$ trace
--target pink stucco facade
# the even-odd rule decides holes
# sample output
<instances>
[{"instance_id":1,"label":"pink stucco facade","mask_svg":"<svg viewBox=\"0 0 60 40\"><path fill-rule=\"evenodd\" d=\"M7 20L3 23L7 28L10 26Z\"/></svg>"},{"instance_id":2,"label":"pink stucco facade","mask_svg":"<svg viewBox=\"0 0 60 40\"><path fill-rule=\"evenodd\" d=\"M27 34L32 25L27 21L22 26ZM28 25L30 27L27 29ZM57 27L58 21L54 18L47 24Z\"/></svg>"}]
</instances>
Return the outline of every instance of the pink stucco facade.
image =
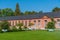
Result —
<instances>
[{"instance_id":1,"label":"pink stucco facade","mask_svg":"<svg viewBox=\"0 0 60 40\"><path fill-rule=\"evenodd\" d=\"M29 22L33 23L35 24L31 26L31 28L36 29L45 29L47 23L51 21L52 20L48 17L46 16L42 16L44 17L38 19L36 18L32 19L28 20L30 19L26 20L28 19L24 20L8 20L8 22L9 22L11 26L16 26L16 24L21 23L23 23L24 27L26 25L29 29ZM60 19L60 18L54 18L55 22L56 20L55 26L56 28L60 28L60 22L57 21L57 19Z\"/></svg>"}]
</instances>

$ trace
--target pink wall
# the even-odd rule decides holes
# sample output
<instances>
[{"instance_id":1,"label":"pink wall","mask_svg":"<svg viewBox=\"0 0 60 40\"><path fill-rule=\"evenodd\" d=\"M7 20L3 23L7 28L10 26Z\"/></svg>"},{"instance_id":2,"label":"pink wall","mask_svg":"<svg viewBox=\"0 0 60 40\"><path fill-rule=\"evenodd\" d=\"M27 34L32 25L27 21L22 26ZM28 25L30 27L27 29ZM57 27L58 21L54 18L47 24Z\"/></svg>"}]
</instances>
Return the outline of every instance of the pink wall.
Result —
<instances>
[{"instance_id":1,"label":"pink wall","mask_svg":"<svg viewBox=\"0 0 60 40\"><path fill-rule=\"evenodd\" d=\"M39 19L37 19L25 20L11 20L7 21L12 25L10 26L16 26L16 24L21 23L23 23L25 27L26 24L27 26L28 27L29 27L28 24L29 26L29 21L32 23L36 24L32 26L31 27L31 28L40 29L45 29L46 24L52 20L48 17L46 16L43 17ZM60 19L60 18L54 18L54 19L56 22L55 26L56 28L60 28L60 26L58 26L58 23L60 23L60 22L58 22L57 23L57 19ZM40 22L37 21L40 20ZM47 20L47 22L44 21ZM33 21L35 20L36 22Z\"/></svg>"}]
</instances>

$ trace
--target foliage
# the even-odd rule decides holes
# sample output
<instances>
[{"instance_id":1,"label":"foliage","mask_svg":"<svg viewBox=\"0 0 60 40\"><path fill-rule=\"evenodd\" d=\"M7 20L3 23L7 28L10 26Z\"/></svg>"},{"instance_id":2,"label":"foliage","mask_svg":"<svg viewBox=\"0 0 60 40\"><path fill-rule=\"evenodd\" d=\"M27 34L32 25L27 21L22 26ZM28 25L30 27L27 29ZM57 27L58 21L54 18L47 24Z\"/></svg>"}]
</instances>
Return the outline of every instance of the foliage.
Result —
<instances>
[{"instance_id":1,"label":"foliage","mask_svg":"<svg viewBox=\"0 0 60 40\"><path fill-rule=\"evenodd\" d=\"M31 13L32 12L26 11L25 11L24 15L27 15Z\"/></svg>"},{"instance_id":2,"label":"foliage","mask_svg":"<svg viewBox=\"0 0 60 40\"><path fill-rule=\"evenodd\" d=\"M25 31L27 28L27 26L24 26Z\"/></svg>"},{"instance_id":3,"label":"foliage","mask_svg":"<svg viewBox=\"0 0 60 40\"><path fill-rule=\"evenodd\" d=\"M55 22L53 18L51 18L51 22L48 22L47 27L47 29L54 29L55 27Z\"/></svg>"},{"instance_id":4,"label":"foliage","mask_svg":"<svg viewBox=\"0 0 60 40\"><path fill-rule=\"evenodd\" d=\"M4 21L0 23L1 28L4 29L9 29L9 23L6 21Z\"/></svg>"},{"instance_id":5,"label":"foliage","mask_svg":"<svg viewBox=\"0 0 60 40\"><path fill-rule=\"evenodd\" d=\"M2 11L1 16L14 16L14 13L12 9L10 8L6 8L1 10Z\"/></svg>"},{"instance_id":6,"label":"foliage","mask_svg":"<svg viewBox=\"0 0 60 40\"><path fill-rule=\"evenodd\" d=\"M24 13L20 11L19 4L17 2L15 12L10 8L8 8L0 9L0 17L1 17L5 16L3 17L8 16L15 16L26 15L33 15L38 13L42 13L42 11L37 12L35 11L25 11Z\"/></svg>"},{"instance_id":7,"label":"foliage","mask_svg":"<svg viewBox=\"0 0 60 40\"><path fill-rule=\"evenodd\" d=\"M1 21L0 24L0 31L3 32L7 32L9 29L10 24L6 21Z\"/></svg>"},{"instance_id":8,"label":"foliage","mask_svg":"<svg viewBox=\"0 0 60 40\"><path fill-rule=\"evenodd\" d=\"M47 27L47 29L54 29L55 27L55 26L54 22L48 22Z\"/></svg>"},{"instance_id":9,"label":"foliage","mask_svg":"<svg viewBox=\"0 0 60 40\"><path fill-rule=\"evenodd\" d=\"M54 24L57 22L53 20L55 19L51 18L51 21L55 23Z\"/></svg>"},{"instance_id":10,"label":"foliage","mask_svg":"<svg viewBox=\"0 0 60 40\"><path fill-rule=\"evenodd\" d=\"M19 26L19 29L22 30L23 23L20 23L16 25Z\"/></svg>"},{"instance_id":11,"label":"foliage","mask_svg":"<svg viewBox=\"0 0 60 40\"><path fill-rule=\"evenodd\" d=\"M32 11L25 11L24 15L32 15L38 13L34 11L30 12Z\"/></svg>"},{"instance_id":12,"label":"foliage","mask_svg":"<svg viewBox=\"0 0 60 40\"><path fill-rule=\"evenodd\" d=\"M14 26L13 27L11 31L15 32L19 30Z\"/></svg>"},{"instance_id":13,"label":"foliage","mask_svg":"<svg viewBox=\"0 0 60 40\"><path fill-rule=\"evenodd\" d=\"M29 23L29 26L35 25L33 23Z\"/></svg>"},{"instance_id":14,"label":"foliage","mask_svg":"<svg viewBox=\"0 0 60 40\"><path fill-rule=\"evenodd\" d=\"M60 11L60 8L59 7L55 7L52 11L52 12L56 12Z\"/></svg>"},{"instance_id":15,"label":"foliage","mask_svg":"<svg viewBox=\"0 0 60 40\"><path fill-rule=\"evenodd\" d=\"M19 8L19 4L17 3L16 5L15 16L19 16L21 13Z\"/></svg>"}]
</instances>

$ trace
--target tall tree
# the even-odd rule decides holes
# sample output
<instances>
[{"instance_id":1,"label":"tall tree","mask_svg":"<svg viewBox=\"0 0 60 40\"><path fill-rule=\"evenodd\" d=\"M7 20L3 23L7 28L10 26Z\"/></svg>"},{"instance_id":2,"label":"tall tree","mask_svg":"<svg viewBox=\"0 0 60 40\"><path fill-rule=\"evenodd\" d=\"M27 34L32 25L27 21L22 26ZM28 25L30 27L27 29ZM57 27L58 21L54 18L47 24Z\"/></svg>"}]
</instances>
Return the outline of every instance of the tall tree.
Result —
<instances>
[{"instance_id":1,"label":"tall tree","mask_svg":"<svg viewBox=\"0 0 60 40\"><path fill-rule=\"evenodd\" d=\"M16 5L15 16L19 16L21 13L19 8L19 4L17 3Z\"/></svg>"},{"instance_id":2,"label":"tall tree","mask_svg":"<svg viewBox=\"0 0 60 40\"><path fill-rule=\"evenodd\" d=\"M52 11L52 12L56 12L60 11L60 8L59 7L55 7Z\"/></svg>"}]
</instances>

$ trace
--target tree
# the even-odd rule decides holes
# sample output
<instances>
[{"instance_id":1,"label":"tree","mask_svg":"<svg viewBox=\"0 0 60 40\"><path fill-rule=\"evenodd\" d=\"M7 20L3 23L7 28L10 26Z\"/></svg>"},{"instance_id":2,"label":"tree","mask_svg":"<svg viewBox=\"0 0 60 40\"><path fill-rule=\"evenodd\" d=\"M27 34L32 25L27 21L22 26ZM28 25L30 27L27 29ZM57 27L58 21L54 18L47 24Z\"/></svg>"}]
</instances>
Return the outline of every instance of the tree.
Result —
<instances>
[{"instance_id":1,"label":"tree","mask_svg":"<svg viewBox=\"0 0 60 40\"><path fill-rule=\"evenodd\" d=\"M1 28L4 29L9 29L9 23L7 21L3 21L1 24Z\"/></svg>"},{"instance_id":2,"label":"tree","mask_svg":"<svg viewBox=\"0 0 60 40\"><path fill-rule=\"evenodd\" d=\"M10 8L4 8L6 9L2 9L1 17L2 16L14 16L14 13L12 9Z\"/></svg>"},{"instance_id":3,"label":"tree","mask_svg":"<svg viewBox=\"0 0 60 40\"><path fill-rule=\"evenodd\" d=\"M32 11L31 14L36 14L38 12Z\"/></svg>"},{"instance_id":4,"label":"tree","mask_svg":"<svg viewBox=\"0 0 60 40\"><path fill-rule=\"evenodd\" d=\"M0 21L0 26L2 31L4 31L4 32L9 30L9 28L10 24L6 21L2 21L1 23Z\"/></svg>"},{"instance_id":5,"label":"tree","mask_svg":"<svg viewBox=\"0 0 60 40\"><path fill-rule=\"evenodd\" d=\"M53 22L48 22L47 27L47 29L54 29L55 27L55 23Z\"/></svg>"},{"instance_id":6,"label":"tree","mask_svg":"<svg viewBox=\"0 0 60 40\"><path fill-rule=\"evenodd\" d=\"M6 11L6 16L14 16L14 13L12 9L11 8L7 8L5 9Z\"/></svg>"},{"instance_id":7,"label":"tree","mask_svg":"<svg viewBox=\"0 0 60 40\"><path fill-rule=\"evenodd\" d=\"M24 15L33 15L37 13L38 12L32 11L33 12L29 11L25 11Z\"/></svg>"},{"instance_id":8,"label":"tree","mask_svg":"<svg viewBox=\"0 0 60 40\"><path fill-rule=\"evenodd\" d=\"M60 8L59 7L55 7L52 11L52 12L56 12L60 11Z\"/></svg>"},{"instance_id":9,"label":"tree","mask_svg":"<svg viewBox=\"0 0 60 40\"><path fill-rule=\"evenodd\" d=\"M21 13L19 8L19 4L17 3L16 5L15 16L20 16Z\"/></svg>"},{"instance_id":10,"label":"tree","mask_svg":"<svg viewBox=\"0 0 60 40\"><path fill-rule=\"evenodd\" d=\"M51 21L55 23L56 23L56 20L55 22L53 18L51 18Z\"/></svg>"},{"instance_id":11,"label":"tree","mask_svg":"<svg viewBox=\"0 0 60 40\"><path fill-rule=\"evenodd\" d=\"M24 13L22 11L20 15L24 15Z\"/></svg>"},{"instance_id":12,"label":"tree","mask_svg":"<svg viewBox=\"0 0 60 40\"><path fill-rule=\"evenodd\" d=\"M25 11L24 15L28 15L32 12L29 11Z\"/></svg>"},{"instance_id":13,"label":"tree","mask_svg":"<svg viewBox=\"0 0 60 40\"><path fill-rule=\"evenodd\" d=\"M55 30L55 22L53 18L51 18L51 22L48 22L47 27L46 27L49 31L53 31L54 28Z\"/></svg>"}]
</instances>

